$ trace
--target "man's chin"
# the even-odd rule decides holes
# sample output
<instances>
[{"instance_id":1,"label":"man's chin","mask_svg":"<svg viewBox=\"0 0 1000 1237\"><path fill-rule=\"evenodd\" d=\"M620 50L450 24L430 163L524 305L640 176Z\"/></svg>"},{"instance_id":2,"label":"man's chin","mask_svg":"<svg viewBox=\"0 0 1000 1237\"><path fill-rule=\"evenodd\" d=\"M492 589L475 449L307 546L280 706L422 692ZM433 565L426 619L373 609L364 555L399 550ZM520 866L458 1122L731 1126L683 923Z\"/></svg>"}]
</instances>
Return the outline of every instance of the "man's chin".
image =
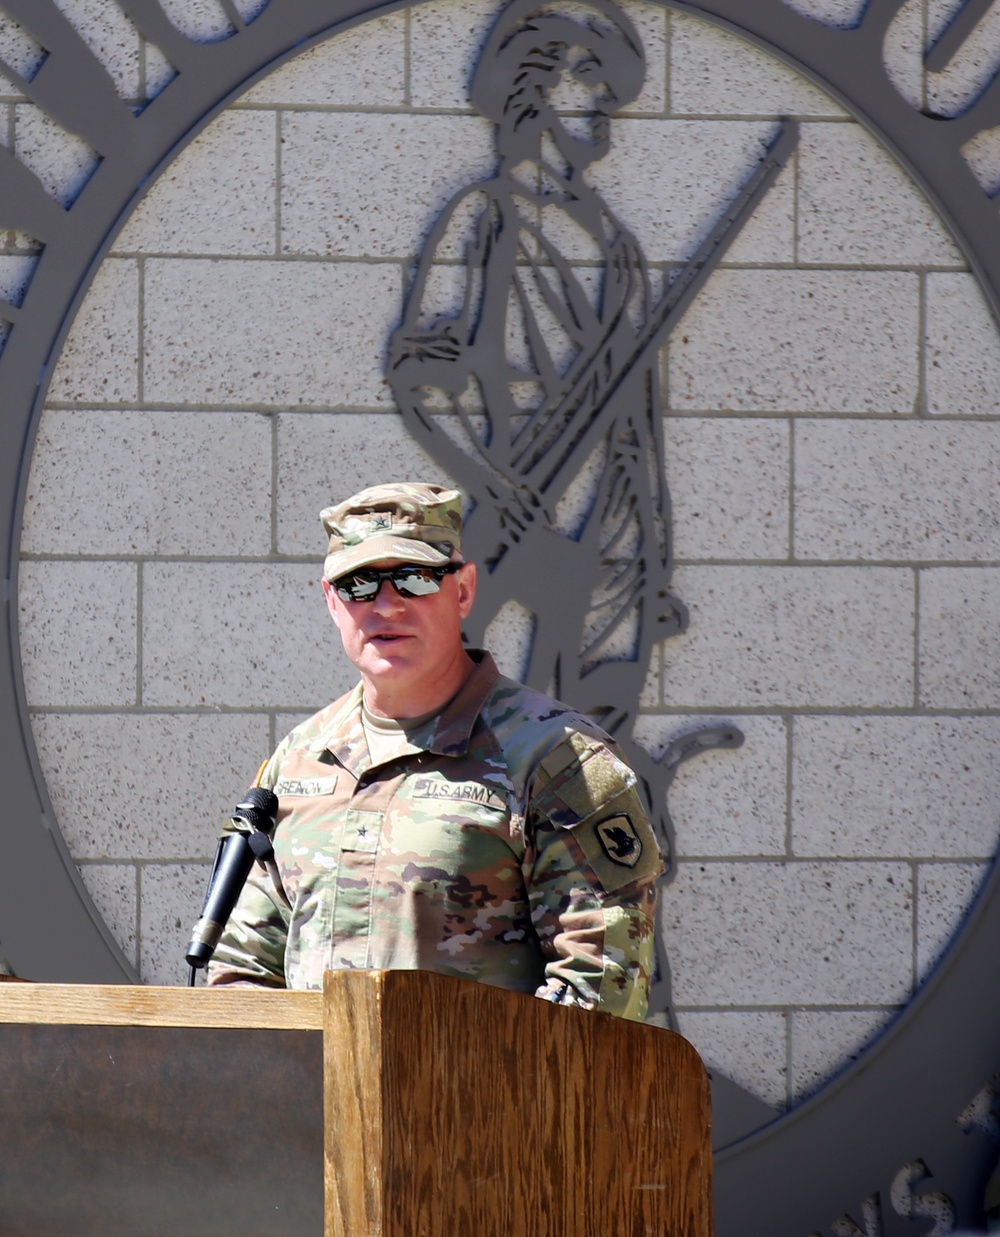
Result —
<instances>
[{"instance_id":1,"label":"man's chin","mask_svg":"<svg viewBox=\"0 0 1000 1237\"><path fill-rule=\"evenodd\" d=\"M382 673L393 673L396 669L409 664L414 654L415 646L412 638L397 638L399 639L368 641L359 668L375 674Z\"/></svg>"}]
</instances>

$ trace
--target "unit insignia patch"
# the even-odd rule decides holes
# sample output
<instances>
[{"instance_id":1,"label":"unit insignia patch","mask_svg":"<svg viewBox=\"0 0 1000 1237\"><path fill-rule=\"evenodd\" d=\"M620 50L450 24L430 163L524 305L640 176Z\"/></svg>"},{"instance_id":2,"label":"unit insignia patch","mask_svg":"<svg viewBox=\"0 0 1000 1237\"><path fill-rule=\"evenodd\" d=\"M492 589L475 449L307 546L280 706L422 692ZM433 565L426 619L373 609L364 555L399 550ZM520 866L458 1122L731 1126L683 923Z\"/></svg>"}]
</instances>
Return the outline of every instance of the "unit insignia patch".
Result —
<instances>
[{"instance_id":1,"label":"unit insignia patch","mask_svg":"<svg viewBox=\"0 0 1000 1237\"><path fill-rule=\"evenodd\" d=\"M611 861L622 866L633 868L638 862L642 853L642 844L629 816L625 814L617 814L596 825L596 831L604 850Z\"/></svg>"}]
</instances>

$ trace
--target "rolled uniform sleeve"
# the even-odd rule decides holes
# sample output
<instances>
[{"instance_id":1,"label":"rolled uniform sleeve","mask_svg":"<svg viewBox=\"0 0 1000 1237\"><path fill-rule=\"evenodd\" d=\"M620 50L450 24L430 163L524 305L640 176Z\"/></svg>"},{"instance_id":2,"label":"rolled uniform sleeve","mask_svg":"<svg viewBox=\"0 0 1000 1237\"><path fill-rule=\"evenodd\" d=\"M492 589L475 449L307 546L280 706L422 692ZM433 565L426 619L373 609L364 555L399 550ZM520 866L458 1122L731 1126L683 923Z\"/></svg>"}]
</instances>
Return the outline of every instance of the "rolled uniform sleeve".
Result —
<instances>
[{"instance_id":1,"label":"rolled uniform sleeve","mask_svg":"<svg viewBox=\"0 0 1000 1237\"><path fill-rule=\"evenodd\" d=\"M534 778L528 809L524 872L534 926L545 958L545 980L535 993L544 999L595 1008L640 1022L645 1017L653 963L656 896L655 880L664 868L631 770L604 739L571 733L540 763Z\"/></svg>"},{"instance_id":2,"label":"rolled uniform sleeve","mask_svg":"<svg viewBox=\"0 0 1000 1237\"><path fill-rule=\"evenodd\" d=\"M255 862L207 969L207 982L210 986L247 985L286 988L285 958L290 916L277 900L269 877L259 864ZM253 785L273 789L285 744L262 766Z\"/></svg>"},{"instance_id":3,"label":"rolled uniform sleeve","mask_svg":"<svg viewBox=\"0 0 1000 1237\"><path fill-rule=\"evenodd\" d=\"M257 868L249 879L228 922L208 969L208 985L249 984L283 989L286 985L284 964L288 927L285 917L265 888L266 876L259 878Z\"/></svg>"}]
</instances>

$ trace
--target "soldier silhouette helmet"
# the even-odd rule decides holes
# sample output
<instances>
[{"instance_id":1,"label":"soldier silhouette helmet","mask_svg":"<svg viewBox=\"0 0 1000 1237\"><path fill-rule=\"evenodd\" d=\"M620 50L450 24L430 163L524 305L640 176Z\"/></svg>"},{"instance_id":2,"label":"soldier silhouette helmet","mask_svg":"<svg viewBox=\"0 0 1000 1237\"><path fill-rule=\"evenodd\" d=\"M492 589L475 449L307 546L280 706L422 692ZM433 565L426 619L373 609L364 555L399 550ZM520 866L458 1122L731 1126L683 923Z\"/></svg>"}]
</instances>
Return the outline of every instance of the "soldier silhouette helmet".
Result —
<instances>
[{"instance_id":1,"label":"soldier silhouette helmet","mask_svg":"<svg viewBox=\"0 0 1000 1237\"><path fill-rule=\"evenodd\" d=\"M470 100L480 113L512 133L530 125L546 112L547 93L559 80L572 48L581 47L592 53L600 68L600 78L610 90L615 108L629 104L638 94L645 76L645 59L641 40L633 23L618 6L605 0L587 0L586 4L539 5L538 0L516 0L502 11L485 44L470 84Z\"/></svg>"}]
</instances>

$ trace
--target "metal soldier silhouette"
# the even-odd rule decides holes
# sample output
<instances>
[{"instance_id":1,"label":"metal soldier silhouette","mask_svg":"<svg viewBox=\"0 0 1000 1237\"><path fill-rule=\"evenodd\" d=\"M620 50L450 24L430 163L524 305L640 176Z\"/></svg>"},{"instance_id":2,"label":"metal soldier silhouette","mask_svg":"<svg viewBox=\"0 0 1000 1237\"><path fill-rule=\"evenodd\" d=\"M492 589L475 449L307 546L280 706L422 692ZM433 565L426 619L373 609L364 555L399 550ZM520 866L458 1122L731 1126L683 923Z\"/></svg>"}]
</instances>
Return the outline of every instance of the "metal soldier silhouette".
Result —
<instances>
[{"instance_id":1,"label":"metal soldier silhouette","mask_svg":"<svg viewBox=\"0 0 1000 1237\"><path fill-rule=\"evenodd\" d=\"M624 12L608 0L554 7L518 0L501 11L471 79L471 101L495 125L499 162L495 175L461 190L436 222L425 247L401 325L391 343L388 377L408 429L472 500L466 535L467 554L483 566L477 611L465 634L476 645L495 614L514 599L532 618L530 656L521 680L592 715L622 745L644 791L670 874L673 846L665 793L680 761L705 748L737 745L743 738L735 728L705 727L672 743L659 763L634 742L631 734L654 644L686 627L686 607L669 592L672 561L658 369L658 349L774 178L795 137L789 125L701 249L655 304L645 258L637 239L584 178L584 171L610 149L610 114L637 98L646 65L638 32ZM650 1009L667 1005L666 964L660 952L660 981Z\"/></svg>"}]
</instances>

